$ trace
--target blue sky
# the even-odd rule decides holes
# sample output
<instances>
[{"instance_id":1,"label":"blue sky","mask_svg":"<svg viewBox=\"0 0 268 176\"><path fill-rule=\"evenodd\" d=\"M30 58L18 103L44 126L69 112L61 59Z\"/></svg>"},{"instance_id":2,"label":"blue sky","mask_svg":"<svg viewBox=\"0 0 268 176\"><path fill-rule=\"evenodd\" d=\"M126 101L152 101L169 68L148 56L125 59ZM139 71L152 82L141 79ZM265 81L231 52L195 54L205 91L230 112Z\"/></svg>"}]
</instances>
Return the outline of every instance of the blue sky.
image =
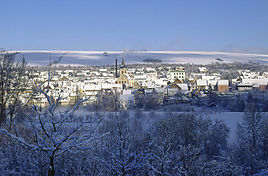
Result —
<instances>
[{"instance_id":1,"label":"blue sky","mask_svg":"<svg viewBox=\"0 0 268 176\"><path fill-rule=\"evenodd\" d=\"M264 0L184 0L2 0L0 14L1 19L0 28L0 47L9 50L56 50L60 49L65 50L122 50L127 49L140 50L144 49L149 50L185 50L218 51L268 53L268 1Z\"/></svg>"}]
</instances>

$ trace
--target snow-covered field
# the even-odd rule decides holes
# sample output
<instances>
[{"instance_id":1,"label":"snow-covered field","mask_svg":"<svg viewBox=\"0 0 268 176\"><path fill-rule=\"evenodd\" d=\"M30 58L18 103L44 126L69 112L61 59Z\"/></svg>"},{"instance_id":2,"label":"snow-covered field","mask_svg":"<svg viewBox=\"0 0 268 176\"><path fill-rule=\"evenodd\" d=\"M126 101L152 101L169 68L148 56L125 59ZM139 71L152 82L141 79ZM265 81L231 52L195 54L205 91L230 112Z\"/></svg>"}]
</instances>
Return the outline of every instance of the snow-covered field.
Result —
<instances>
[{"instance_id":1,"label":"snow-covered field","mask_svg":"<svg viewBox=\"0 0 268 176\"><path fill-rule=\"evenodd\" d=\"M24 56L28 62L29 65L47 65L49 62L49 55L51 55L52 61L57 60L58 57L64 55L64 56L59 64L66 65L109 65L114 64L114 59L116 58L120 59L124 57L127 64L144 63L143 60L149 58L157 59L161 59L163 63L183 63L208 64L214 62L220 62L225 63L238 62L247 63L251 62L264 64L268 64L268 54L260 54L238 53L223 52L219 52L191 51L129 51L70 51L56 50L52 51L42 50L33 50L29 51L16 51L20 53L18 57ZM223 61L216 60L218 57Z\"/></svg>"}]
</instances>

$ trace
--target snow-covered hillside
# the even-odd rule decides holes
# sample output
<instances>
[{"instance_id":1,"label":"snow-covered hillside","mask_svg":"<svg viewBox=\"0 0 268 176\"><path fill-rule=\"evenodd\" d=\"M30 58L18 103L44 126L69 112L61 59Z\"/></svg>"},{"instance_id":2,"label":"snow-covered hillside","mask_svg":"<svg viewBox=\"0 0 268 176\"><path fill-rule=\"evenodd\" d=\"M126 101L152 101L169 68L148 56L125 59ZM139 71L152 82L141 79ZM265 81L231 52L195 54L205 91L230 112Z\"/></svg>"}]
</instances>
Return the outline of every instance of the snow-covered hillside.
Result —
<instances>
[{"instance_id":1,"label":"snow-covered hillside","mask_svg":"<svg viewBox=\"0 0 268 176\"><path fill-rule=\"evenodd\" d=\"M144 63L143 60L148 58L157 59L161 59L163 63L187 63L204 64L208 64L214 62L221 62L225 63L238 62L246 63L251 62L264 64L268 64L268 54L256 54L240 53L218 52L192 51L70 51L56 50L52 51L42 50L33 50L31 51L17 51L20 53L18 57L24 56L27 60L29 65L47 65L49 61L49 55L51 55L52 61L63 55L64 55L60 63L64 65L109 65L114 64L114 59L116 58L120 59L124 57L127 64L140 63Z\"/></svg>"}]
</instances>

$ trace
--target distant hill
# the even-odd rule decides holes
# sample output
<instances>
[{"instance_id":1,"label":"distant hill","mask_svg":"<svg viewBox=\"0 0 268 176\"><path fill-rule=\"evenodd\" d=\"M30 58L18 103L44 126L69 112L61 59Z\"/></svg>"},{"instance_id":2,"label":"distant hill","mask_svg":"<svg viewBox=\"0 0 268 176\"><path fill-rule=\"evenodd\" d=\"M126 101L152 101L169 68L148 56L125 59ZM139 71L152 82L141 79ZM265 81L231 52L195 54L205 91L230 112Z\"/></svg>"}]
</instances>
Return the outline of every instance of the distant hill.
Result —
<instances>
[{"instance_id":1,"label":"distant hill","mask_svg":"<svg viewBox=\"0 0 268 176\"><path fill-rule=\"evenodd\" d=\"M222 63L238 62L247 63L251 62L264 64L268 64L268 55L262 54L233 53L223 52L216 52L194 51L19 51L18 57L24 56L30 65L47 65L49 61L49 52L53 61L59 57L64 55L59 64L68 65L113 65L116 58L120 61L124 57L126 64L140 63L149 62L148 58L152 58L154 59L149 61L160 61L163 63L187 63L204 64L208 64L213 62L217 62L219 57Z\"/></svg>"}]
</instances>

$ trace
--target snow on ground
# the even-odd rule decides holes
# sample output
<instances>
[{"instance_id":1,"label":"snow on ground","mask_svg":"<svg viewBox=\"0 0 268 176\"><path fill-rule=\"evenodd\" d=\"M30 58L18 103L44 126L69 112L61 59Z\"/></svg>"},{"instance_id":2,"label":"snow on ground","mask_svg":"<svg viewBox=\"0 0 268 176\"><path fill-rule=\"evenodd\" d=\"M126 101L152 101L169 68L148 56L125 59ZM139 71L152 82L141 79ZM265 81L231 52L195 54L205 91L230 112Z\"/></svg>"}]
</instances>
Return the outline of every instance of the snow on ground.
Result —
<instances>
[{"instance_id":1,"label":"snow on ground","mask_svg":"<svg viewBox=\"0 0 268 176\"><path fill-rule=\"evenodd\" d=\"M221 120L223 120L229 128L230 130L228 142L231 146L236 140L236 133L237 123L242 120L242 118L244 114L243 112L192 112L199 116L201 116L204 118L208 118L215 122L216 119ZM172 114L188 113L192 113L190 112L175 112L155 111L141 111L137 113L137 111L129 111L130 117L135 118L139 117L138 118L138 120L142 125L143 130L147 131L148 130L153 126L155 122L160 120ZM83 109L80 109L76 112L78 116L84 116L84 117L88 114L94 115L96 113L94 112L90 112ZM103 116L104 117L112 117L108 115L114 112L102 112ZM263 113L264 117L268 118L268 112Z\"/></svg>"},{"instance_id":2,"label":"snow on ground","mask_svg":"<svg viewBox=\"0 0 268 176\"><path fill-rule=\"evenodd\" d=\"M218 61L215 59L219 58L223 60L222 63L240 62L244 63L253 62L264 64L268 64L268 54L259 54L239 53L221 52L193 51L71 51L57 50L53 51L43 50L32 50L30 51L16 51L20 53L18 57L24 56L27 60L29 65L47 65L49 61L49 54L52 58L52 61L63 55L64 55L60 64L67 65L101 65L114 64L114 59L116 58L120 59L124 57L127 64L144 63L143 60L147 58L161 59L163 63L179 63L183 64L188 63L203 64L207 64Z\"/></svg>"}]
</instances>

